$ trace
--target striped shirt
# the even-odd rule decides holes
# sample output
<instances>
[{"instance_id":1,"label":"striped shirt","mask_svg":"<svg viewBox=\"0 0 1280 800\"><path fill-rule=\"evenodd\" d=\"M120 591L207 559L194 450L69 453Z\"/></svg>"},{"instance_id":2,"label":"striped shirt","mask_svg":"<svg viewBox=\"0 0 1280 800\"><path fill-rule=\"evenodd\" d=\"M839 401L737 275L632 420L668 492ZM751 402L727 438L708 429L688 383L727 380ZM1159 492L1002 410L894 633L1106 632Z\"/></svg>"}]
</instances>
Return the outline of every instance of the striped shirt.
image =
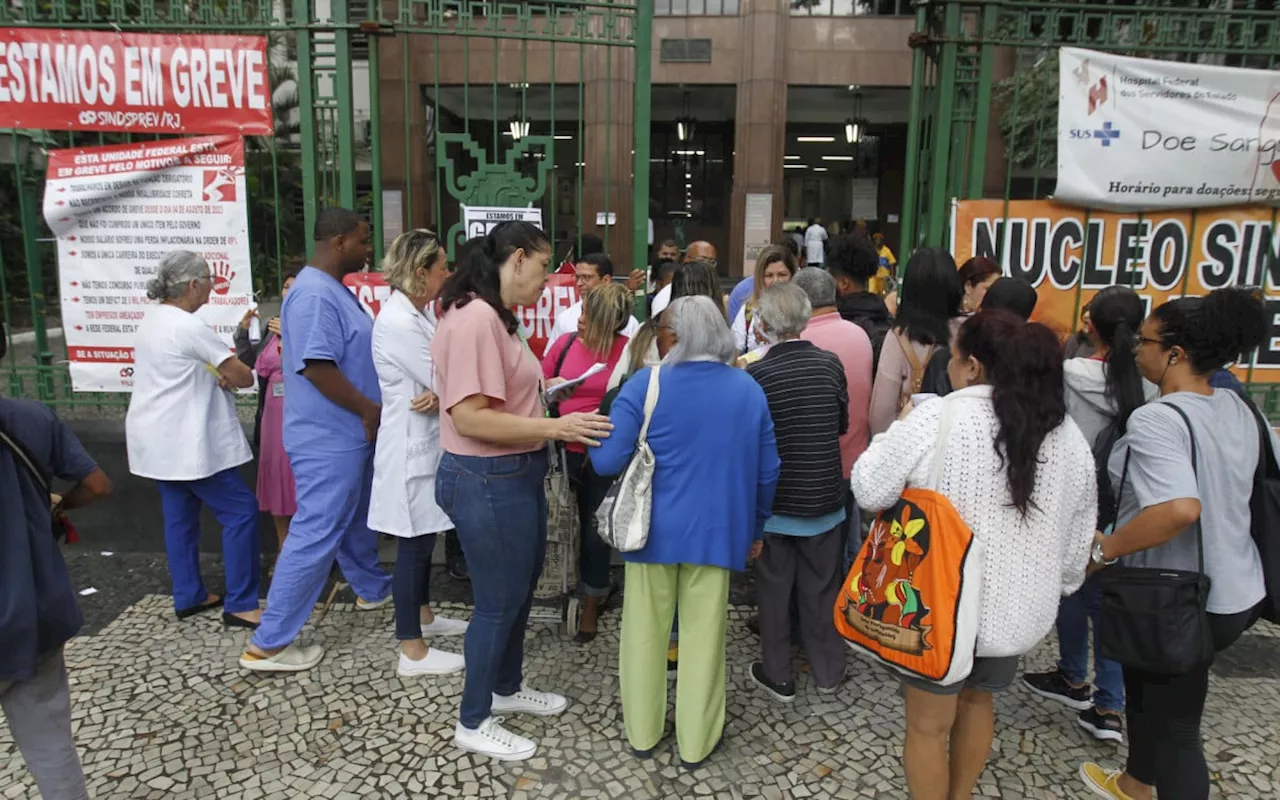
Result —
<instances>
[{"instance_id":1,"label":"striped shirt","mask_svg":"<svg viewBox=\"0 0 1280 800\"><path fill-rule=\"evenodd\" d=\"M806 341L792 340L774 345L764 358L748 367L748 373L763 387L774 424L776 441L781 463L781 472L772 513L804 517L820 516L844 508L845 490L839 439L848 429L848 392L843 367L836 356Z\"/></svg>"}]
</instances>

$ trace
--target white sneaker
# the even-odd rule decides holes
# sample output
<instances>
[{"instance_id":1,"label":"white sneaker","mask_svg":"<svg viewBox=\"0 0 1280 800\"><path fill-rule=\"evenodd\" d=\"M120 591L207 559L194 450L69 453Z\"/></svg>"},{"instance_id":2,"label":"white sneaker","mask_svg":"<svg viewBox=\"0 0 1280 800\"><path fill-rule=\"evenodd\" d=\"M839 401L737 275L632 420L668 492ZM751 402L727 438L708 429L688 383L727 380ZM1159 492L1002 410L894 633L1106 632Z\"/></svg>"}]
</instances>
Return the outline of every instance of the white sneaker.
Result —
<instances>
[{"instance_id":1,"label":"white sneaker","mask_svg":"<svg viewBox=\"0 0 1280 800\"><path fill-rule=\"evenodd\" d=\"M490 757L499 761L521 761L532 757L537 750L534 742L509 731L501 725L502 717L490 716L475 730L466 728L459 722L455 727L454 745L462 750Z\"/></svg>"},{"instance_id":2,"label":"white sneaker","mask_svg":"<svg viewBox=\"0 0 1280 800\"><path fill-rule=\"evenodd\" d=\"M259 672L295 672L304 671L313 667L322 659L324 652L323 647L316 645L299 645L294 643L272 656L268 657L259 656L246 650L239 658L239 666L244 669Z\"/></svg>"},{"instance_id":3,"label":"white sneaker","mask_svg":"<svg viewBox=\"0 0 1280 800\"><path fill-rule=\"evenodd\" d=\"M356 610L365 611L371 611L383 607L392 602L393 598L392 593L389 592L385 597L379 600L367 601L361 598L357 597L355 604Z\"/></svg>"},{"instance_id":4,"label":"white sneaker","mask_svg":"<svg viewBox=\"0 0 1280 800\"><path fill-rule=\"evenodd\" d=\"M523 685L518 692L510 696L493 695L491 710L493 714L514 713L541 716L554 716L563 712L567 707L567 699L560 695L534 690Z\"/></svg>"},{"instance_id":5,"label":"white sneaker","mask_svg":"<svg viewBox=\"0 0 1280 800\"><path fill-rule=\"evenodd\" d=\"M413 660L404 653L400 652L397 674L402 677L411 677L425 675L447 675L462 672L465 666L465 661L462 655L451 653L433 647L428 649L426 656L419 660Z\"/></svg>"},{"instance_id":6,"label":"white sneaker","mask_svg":"<svg viewBox=\"0 0 1280 800\"><path fill-rule=\"evenodd\" d=\"M436 614L431 624L421 624L421 632L423 637L448 636L464 635L469 625L467 621L451 619Z\"/></svg>"}]
</instances>

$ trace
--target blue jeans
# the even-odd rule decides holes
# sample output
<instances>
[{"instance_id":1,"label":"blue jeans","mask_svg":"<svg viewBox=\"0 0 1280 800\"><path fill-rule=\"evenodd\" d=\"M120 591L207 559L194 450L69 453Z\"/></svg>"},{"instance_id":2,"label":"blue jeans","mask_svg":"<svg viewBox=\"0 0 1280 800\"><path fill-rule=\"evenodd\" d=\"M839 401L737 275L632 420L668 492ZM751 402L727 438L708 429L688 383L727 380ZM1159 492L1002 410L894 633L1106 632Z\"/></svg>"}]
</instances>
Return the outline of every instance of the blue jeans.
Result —
<instances>
[{"instance_id":1,"label":"blue jeans","mask_svg":"<svg viewBox=\"0 0 1280 800\"><path fill-rule=\"evenodd\" d=\"M199 563L200 507L207 504L222 527L223 553L226 581L225 611L229 613L252 611L259 607L260 542L257 499L233 467L206 478L192 481L157 481L163 513L166 555L172 581L175 611L183 611L205 603L209 595L202 581Z\"/></svg>"},{"instance_id":2,"label":"blue jeans","mask_svg":"<svg viewBox=\"0 0 1280 800\"><path fill-rule=\"evenodd\" d=\"M392 591L394 603L396 636L397 640L402 641L421 639L421 608L429 603L430 574L437 533L420 536L399 538L396 560L392 577Z\"/></svg>"},{"instance_id":3,"label":"blue jeans","mask_svg":"<svg viewBox=\"0 0 1280 800\"><path fill-rule=\"evenodd\" d=\"M1125 708L1123 675L1121 664L1100 657L1099 643L1101 591L1096 575L1087 579L1076 593L1061 600L1056 623L1059 639L1060 657L1058 668L1072 684L1084 684L1088 682L1089 643L1089 626L1092 621L1095 682L1094 705L1100 711L1122 712Z\"/></svg>"},{"instance_id":4,"label":"blue jeans","mask_svg":"<svg viewBox=\"0 0 1280 800\"><path fill-rule=\"evenodd\" d=\"M547 506L544 482L549 462L544 448L531 453L493 457L463 456L445 452L436 475L436 501L456 526L470 572L475 608L465 639L466 673L459 720L465 728L476 729L491 715L492 695L510 696L521 689L524 636L536 583L542 570L547 540Z\"/></svg>"},{"instance_id":5,"label":"blue jeans","mask_svg":"<svg viewBox=\"0 0 1280 800\"><path fill-rule=\"evenodd\" d=\"M390 577L379 565L376 534L366 525L371 488L373 446L349 453L293 452L289 453L297 490L297 511L291 520L288 537L278 558L261 623L251 642L263 650L281 649L294 641L314 609L336 558L344 577L358 597L369 602L384 600L391 591Z\"/></svg>"}]
</instances>

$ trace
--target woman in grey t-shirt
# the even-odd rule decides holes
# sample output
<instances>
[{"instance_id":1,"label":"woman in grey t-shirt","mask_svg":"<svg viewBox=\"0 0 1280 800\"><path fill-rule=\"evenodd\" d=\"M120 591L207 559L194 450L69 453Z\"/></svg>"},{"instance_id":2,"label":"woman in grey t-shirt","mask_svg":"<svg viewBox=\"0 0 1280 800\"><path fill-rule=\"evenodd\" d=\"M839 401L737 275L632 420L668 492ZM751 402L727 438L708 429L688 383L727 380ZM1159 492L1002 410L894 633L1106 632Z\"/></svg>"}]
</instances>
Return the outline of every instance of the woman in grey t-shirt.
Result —
<instances>
[{"instance_id":1,"label":"woman in grey t-shirt","mask_svg":"<svg viewBox=\"0 0 1280 800\"><path fill-rule=\"evenodd\" d=\"M1261 561L1251 537L1250 498L1261 445L1253 412L1237 394L1210 386L1210 377L1225 365L1258 347L1267 335L1266 313L1261 297L1248 289L1227 288L1202 297L1176 299L1161 306L1143 323L1135 342L1136 361L1145 378L1159 387L1161 398L1132 412L1124 435L1113 450L1109 468L1115 487L1128 460L1115 534L1100 540L1091 569L1121 557L1127 565L1192 570L1199 568L1194 525L1198 519L1204 540L1204 568L1211 585L1207 606L1216 650L1227 648L1258 618L1265 593ZM1200 721L1206 699L1210 662L1179 676L1160 675L1123 667L1130 746L1125 771L1110 771L1090 762L1081 767L1082 778L1100 796L1151 800L1153 786L1162 800L1208 800L1209 780L1200 737ZM1192 442L1186 423L1171 405L1185 413L1195 434L1197 464L1191 464Z\"/></svg>"}]
</instances>

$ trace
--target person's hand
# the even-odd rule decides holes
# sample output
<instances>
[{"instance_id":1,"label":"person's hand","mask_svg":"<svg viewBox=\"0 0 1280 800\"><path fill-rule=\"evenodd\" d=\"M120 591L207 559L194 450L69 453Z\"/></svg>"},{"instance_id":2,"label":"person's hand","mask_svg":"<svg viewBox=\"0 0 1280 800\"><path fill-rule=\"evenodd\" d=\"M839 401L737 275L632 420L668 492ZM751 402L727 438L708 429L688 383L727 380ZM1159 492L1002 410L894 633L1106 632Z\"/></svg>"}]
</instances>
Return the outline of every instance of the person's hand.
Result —
<instances>
[{"instance_id":1,"label":"person's hand","mask_svg":"<svg viewBox=\"0 0 1280 800\"><path fill-rule=\"evenodd\" d=\"M763 540L755 540L752 545L749 552L748 560L751 561L757 560L761 556L763 549Z\"/></svg>"},{"instance_id":2,"label":"person's hand","mask_svg":"<svg viewBox=\"0 0 1280 800\"><path fill-rule=\"evenodd\" d=\"M361 416L362 423L365 433L367 441L375 441L380 424L381 412L382 408L381 405L371 403Z\"/></svg>"},{"instance_id":3,"label":"person's hand","mask_svg":"<svg viewBox=\"0 0 1280 800\"><path fill-rule=\"evenodd\" d=\"M1105 568L1107 564L1097 564L1092 560L1093 545L1091 544L1087 558L1086 569L1086 575L1091 575ZM1099 531L1095 531L1094 544L1101 544L1105 542L1105 535Z\"/></svg>"},{"instance_id":4,"label":"person's hand","mask_svg":"<svg viewBox=\"0 0 1280 800\"><path fill-rule=\"evenodd\" d=\"M423 393L412 399L410 409L415 412L427 414L439 411L439 398L432 390L426 390Z\"/></svg>"},{"instance_id":5,"label":"person's hand","mask_svg":"<svg viewBox=\"0 0 1280 800\"><path fill-rule=\"evenodd\" d=\"M274 317L268 321L267 326L268 331L278 337L281 337L281 326L280 317Z\"/></svg>"},{"instance_id":6,"label":"person's hand","mask_svg":"<svg viewBox=\"0 0 1280 800\"><path fill-rule=\"evenodd\" d=\"M567 379L560 377L545 378L544 385L544 389L548 390L567 382Z\"/></svg>"},{"instance_id":7,"label":"person's hand","mask_svg":"<svg viewBox=\"0 0 1280 800\"><path fill-rule=\"evenodd\" d=\"M581 444L590 447L598 447L601 440L608 438L614 426L607 417L596 413L576 412L557 418L554 438L559 441Z\"/></svg>"},{"instance_id":8,"label":"person's hand","mask_svg":"<svg viewBox=\"0 0 1280 800\"><path fill-rule=\"evenodd\" d=\"M631 292L636 292L645 286L646 278L646 274L644 270L638 269L633 269L630 273L626 282L627 287Z\"/></svg>"},{"instance_id":9,"label":"person's hand","mask_svg":"<svg viewBox=\"0 0 1280 800\"><path fill-rule=\"evenodd\" d=\"M220 373L216 383L220 388L233 393L237 391L237 387L233 384L228 376Z\"/></svg>"},{"instance_id":10,"label":"person's hand","mask_svg":"<svg viewBox=\"0 0 1280 800\"><path fill-rule=\"evenodd\" d=\"M239 327L244 330L248 330L250 326L250 323L253 318L258 317L258 311L256 307L250 307L247 311L239 323Z\"/></svg>"}]
</instances>

